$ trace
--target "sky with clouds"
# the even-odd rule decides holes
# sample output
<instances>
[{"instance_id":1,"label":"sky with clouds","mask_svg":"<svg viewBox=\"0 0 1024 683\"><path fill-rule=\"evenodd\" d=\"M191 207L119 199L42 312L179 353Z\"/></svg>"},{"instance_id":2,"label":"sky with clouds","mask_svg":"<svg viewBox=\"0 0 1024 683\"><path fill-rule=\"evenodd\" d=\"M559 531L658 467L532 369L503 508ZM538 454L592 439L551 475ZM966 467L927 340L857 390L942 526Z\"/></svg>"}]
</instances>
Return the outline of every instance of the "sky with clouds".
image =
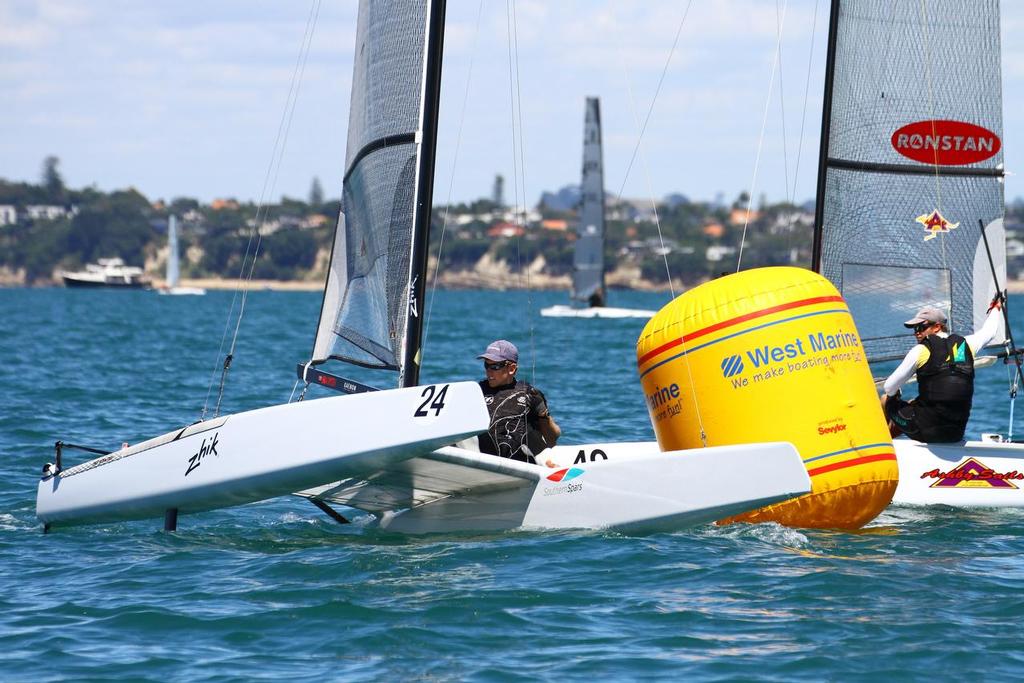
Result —
<instances>
[{"instance_id":1,"label":"sky with clouds","mask_svg":"<svg viewBox=\"0 0 1024 683\"><path fill-rule=\"evenodd\" d=\"M814 198L828 0L515 0L516 85L510 87L508 2L504 0L448 0L435 204L490 196L496 173L506 176L505 200L534 203L542 192L579 182L584 97L601 97L607 191L629 197L660 197L676 191L698 200L731 199L748 189L771 200ZM7 0L0 7L0 179L37 182L45 156L56 155L68 186L94 185L104 191L134 186L151 199L232 197L248 200L307 197L314 176L331 197L341 192L357 3L353 0L226 0L159 2L128 0ZM1003 2L1004 152L1010 174L1024 154L1024 71L1024 2ZM285 113L310 15L317 16L293 111ZM1008 176L1007 199L1024 196L1024 181ZM639 131L657 90L657 97L633 164ZM777 33L781 22L781 59L772 76ZM284 139L283 151L276 165L275 141Z\"/></svg>"}]
</instances>

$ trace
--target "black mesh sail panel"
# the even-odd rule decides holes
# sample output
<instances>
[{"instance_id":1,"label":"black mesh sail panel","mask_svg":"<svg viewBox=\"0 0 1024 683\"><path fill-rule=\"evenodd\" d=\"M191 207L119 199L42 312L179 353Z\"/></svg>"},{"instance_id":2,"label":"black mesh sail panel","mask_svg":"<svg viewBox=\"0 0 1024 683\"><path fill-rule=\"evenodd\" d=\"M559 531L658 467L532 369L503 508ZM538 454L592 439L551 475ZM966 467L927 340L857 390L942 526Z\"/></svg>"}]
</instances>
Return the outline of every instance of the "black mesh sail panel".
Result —
<instances>
[{"instance_id":1,"label":"black mesh sail panel","mask_svg":"<svg viewBox=\"0 0 1024 683\"><path fill-rule=\"evenodd\" d=\"M915 341L902 324L924 305L936 305L949 312L951 330L965 335L980 326L995 288L978 221L985 225L1000 283L1005 280L1005 252L1003 228L1002 137L999 9L997 0L840 0L834 22L834 62L827 132L820 220L820 271L838 287L851 309L870 360L902 356Z\"/></svg>"},{"instance_id":2,"label":"black mesh sail panel","mask_svg":"<svg viewBox=\"0 0 1024 683\"><path fill-rule=\"evenodd\" d=\"M594 302L593 296L599 299L604 304L604 273L603 254L604 232L604 197L601 132L599 99L587 97L585 108L583 160L578 236L574 250L573 299L585 302Z\"/></svg>"},{"instance_id":3,"label":"black mesh sail panel","mask_svg":"<svg viewBox=\"0 0 1024 683\"><path fill-rule=\"evenodd\" d=\"M370 367L399 369L412 275L410 260L418 166L420 162L420 128L424 70L427 3L420 0L362 1L359 9L342 205L314 353L314 361L334 358Z\"/></svg>"}]
</instances>

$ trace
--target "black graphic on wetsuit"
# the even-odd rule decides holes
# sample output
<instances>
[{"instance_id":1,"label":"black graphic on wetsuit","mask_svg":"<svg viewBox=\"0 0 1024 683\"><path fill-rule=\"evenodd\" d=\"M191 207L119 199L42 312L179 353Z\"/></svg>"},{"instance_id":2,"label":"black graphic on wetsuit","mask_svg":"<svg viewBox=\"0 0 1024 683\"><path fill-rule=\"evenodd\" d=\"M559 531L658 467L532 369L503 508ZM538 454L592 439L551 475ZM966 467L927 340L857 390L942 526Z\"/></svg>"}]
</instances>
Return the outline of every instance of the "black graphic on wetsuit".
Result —
<instances>
[{"instance_id":1,"label":"black graphic on wetsuit","mask_svg":"<svg viewBox=\"0 0 1024 683\"><path fill-rule=\"evenodd\" d=\"M481 386L490 416L490 426L487 432L479 436L479 444L482 452L531 463L535 462L533 456L545 448L546 444L537 427L537 419L549 415L544 395L539 390L525 382L519 381L492 389L486 381L481 381Z\"/></svg>"}]
</instances>

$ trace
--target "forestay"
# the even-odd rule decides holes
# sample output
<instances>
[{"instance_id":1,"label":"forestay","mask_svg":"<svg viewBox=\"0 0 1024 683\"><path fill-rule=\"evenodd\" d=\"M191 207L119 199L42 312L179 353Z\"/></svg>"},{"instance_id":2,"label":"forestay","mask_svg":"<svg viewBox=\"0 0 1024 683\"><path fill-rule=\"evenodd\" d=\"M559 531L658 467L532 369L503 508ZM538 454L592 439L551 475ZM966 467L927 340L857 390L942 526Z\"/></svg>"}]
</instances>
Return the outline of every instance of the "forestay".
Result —
<instances>
[{"instance_id":1,"label":"forestay","mask_svg":"<svg viewBox=\"0 0 1024 683\"><path fill-rule=\"evenodd\" d=\"M901 324L923 305L936 305L950 312L951 330L965 335L981 326L995 286L978 222L983 221L1000 284L1005 280L999 13L997 0L935 0L925 3L884 0L834 0L828 57L813 266L833 282L847 300L870 360L901 357L914 341Z\"/></svg>"},{"instance_id":2,"label":"forestay","mask_svg":"<svg viewBox=\"0 0 1024 683\"><path fill-rule=\"evenodd\" d=\"M605 297L603 251L605 219L600 107L599 98L587 98L585 109L583 161L581 188L581 204L579 216L578 237L575 244L572 298L578 301L603 304Z\"/></svg>"},{"instance_id":3,"label":"forestay","mask_svg":"<svg viewBox=\"0 0 1024 683\"><path fill-rule=\"evenodd\" d=\"M425 236L417 246L417 233L424 235L429 216L433 154L424 149L424 91L429 72L426 28L433 3L405 0L390 3L360 2L341 213L333 245L330 269L313 354L314 363L333 358L368 367L399 370L403 386L416 383L416 369L406 367L413 356L406 344L418 345L419 327L409 330L410 318L419 318L418 295L423 290L418 251L425 253ZM430 165L430 173L424 173L424 165Z\"/></svg>"}]
</instances>

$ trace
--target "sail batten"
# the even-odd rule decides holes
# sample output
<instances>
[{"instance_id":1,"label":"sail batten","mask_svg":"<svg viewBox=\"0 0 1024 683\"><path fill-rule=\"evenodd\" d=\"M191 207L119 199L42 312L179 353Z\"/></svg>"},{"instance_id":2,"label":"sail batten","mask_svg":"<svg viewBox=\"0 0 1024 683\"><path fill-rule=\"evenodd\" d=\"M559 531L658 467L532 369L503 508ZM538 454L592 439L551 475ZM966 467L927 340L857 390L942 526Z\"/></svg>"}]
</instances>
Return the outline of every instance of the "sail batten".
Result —
<instances>
[{"instance_id":1,"label":"sail batten","mask_svg":"<svg viewBox=\"0 0 1024 683\"><path fill-rule=\"evenodd\" d=\"M839 288L849 305L870 360L902 356L915 341L902 324L924 305L938 306L950 313L950 330L965 334L981 327L987 303L995 292L978 221L986 226L1000 283L1006 278L1003 226L1002 113L998 0L932 0L927 3L894 3L889 0L833 0L818 188L814 265Z\"/></svg>"}]
</instances>

